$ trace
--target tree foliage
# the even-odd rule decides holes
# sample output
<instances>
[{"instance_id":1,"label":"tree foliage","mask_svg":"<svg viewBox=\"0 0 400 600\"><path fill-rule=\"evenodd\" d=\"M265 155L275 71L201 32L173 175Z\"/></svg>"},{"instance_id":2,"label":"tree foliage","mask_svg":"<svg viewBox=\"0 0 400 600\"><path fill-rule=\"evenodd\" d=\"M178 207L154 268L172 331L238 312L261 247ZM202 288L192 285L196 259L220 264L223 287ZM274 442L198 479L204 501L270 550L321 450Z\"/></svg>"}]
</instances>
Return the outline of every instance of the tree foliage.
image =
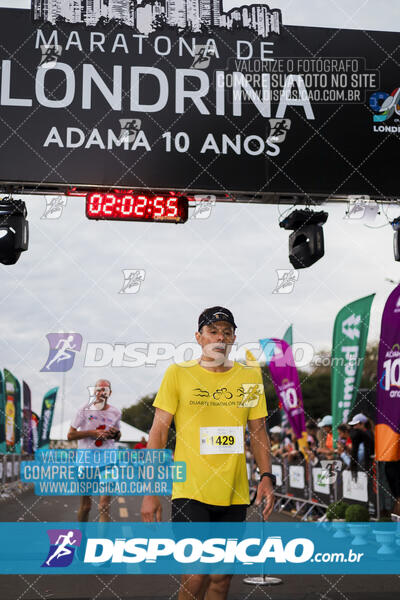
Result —
<instances>
[{"instance_id":1,"label":"tree foliage","mask_svg":"<svg viewBox=\"0 0 400 600\"><path fill-rule=\"evenodd\" d=\"M142 397L137 404L131 405L130 407L122 409L122 420L128 424L139 429L148 434L151 428L155 411L153 404L156 394L154 393ZM175 432L174 423L172 425L169 432L167 448L174 448Z\"/></svg>"}]
</instances>

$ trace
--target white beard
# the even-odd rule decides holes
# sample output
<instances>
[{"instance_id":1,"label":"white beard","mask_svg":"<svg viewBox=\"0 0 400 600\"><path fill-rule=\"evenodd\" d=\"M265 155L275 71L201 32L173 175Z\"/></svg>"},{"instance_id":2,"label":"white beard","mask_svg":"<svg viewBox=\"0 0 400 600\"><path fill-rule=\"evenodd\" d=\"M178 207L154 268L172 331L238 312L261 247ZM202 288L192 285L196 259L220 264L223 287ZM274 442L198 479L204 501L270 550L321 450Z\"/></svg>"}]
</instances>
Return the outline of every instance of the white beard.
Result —
<instances>
[{"instance_id":1,"label":"white beard","mask_svg":"<svg viewBox=\"0 0 400 600\"><path fill-rule=\"evenodd\" d=\"M89 408L92 410L100 411L103 410L104 407L106 402L106 399L99 401L95 400L92 404L89 404Z\"/></svg>"}]
</instances>

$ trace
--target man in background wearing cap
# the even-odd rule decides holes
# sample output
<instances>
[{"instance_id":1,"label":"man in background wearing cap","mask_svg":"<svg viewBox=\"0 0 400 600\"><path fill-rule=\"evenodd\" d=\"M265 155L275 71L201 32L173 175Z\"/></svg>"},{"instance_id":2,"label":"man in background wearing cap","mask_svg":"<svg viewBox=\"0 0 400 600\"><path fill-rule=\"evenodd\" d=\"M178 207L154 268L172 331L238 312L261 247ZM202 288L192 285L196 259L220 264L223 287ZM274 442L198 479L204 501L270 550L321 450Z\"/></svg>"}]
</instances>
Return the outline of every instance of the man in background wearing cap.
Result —
<instances>
[{"instance_id":1,"label":"man in background wearing cap","mask_svg":"<svg viewBox=\"0 0 400 600\"><path fill-rule=\"evenodd\" d=\"M92 450L101 448L105 449L113 448L115 444L120 438L121 434L119 430L120 424L121 411L115 407L108 404L108 400L111 394L111 385L108 380L100 379L95 384L93 399L87 404L79 409L73 421L68 434L68 441L78 440L78 450L85 449ZM106 522L110 521L110 496L100 496L99 503L99 522ZM85 495L81 497L80 506L78 510L78 521L83 522L87 521L91 507L91 496Z\"/></svg>"},{"instance_id":2,"label":"man in background wearing cap","mask_svg":"<svg viewBox=\"0 0 400 600\"><path fill-rule=\"evenodd\" d=\"M352 443L350 467L354 474L358 468L362 468L368 471L371 467L373 462L374 446L374 438L370 426L368 418L363 413L358 413L347 423L351 427L350 432L350 438Z\"/></svg>"},{"instance_id":3,"label":"man in background wearing cap","mask_svg":"<svg viewBox=\"0 0 400 600\"><path fill-rule=\"evenodd\" d=\"M202 350L201 359L172 365L167 369L154 403L156 409L147 447L151 449L165 448L168 432L173 417L175 421L176 435L175 461L186 461L187 481L173 483L172 506L172 522L240 522L246 519L246 509L249 504L249 489L246 469L244 435L246 424L249 431L251 446L261 475L255 504L265 501L263 516L266 520L273 510L273 486L275 478L271 473L270 445L265 426L266 404L260 368L249 367L227 359L235 338L236 325L232 314L228 309L218 306L204 310L200 315L195 336ZM231 575L203 575L182 575L179 600L202 600L206 594L208 599L221 600L227 598ZM161 505L158 497L148 496L143 499L141 514L144 522L161 521Z\"/></svg>"},{"instance_id":4,"label":"man in background wearing cap","mask_svg":"<svg viewBox=\"0 0 400 600\"><path fill-rule=\"evenodd\" d=\"M366 423L368 423L368 419L364 414L360 413L358 413L347 423L349 424L347 425L356 427L358 429L366 430Z\"/></svg>"}]
</instances>

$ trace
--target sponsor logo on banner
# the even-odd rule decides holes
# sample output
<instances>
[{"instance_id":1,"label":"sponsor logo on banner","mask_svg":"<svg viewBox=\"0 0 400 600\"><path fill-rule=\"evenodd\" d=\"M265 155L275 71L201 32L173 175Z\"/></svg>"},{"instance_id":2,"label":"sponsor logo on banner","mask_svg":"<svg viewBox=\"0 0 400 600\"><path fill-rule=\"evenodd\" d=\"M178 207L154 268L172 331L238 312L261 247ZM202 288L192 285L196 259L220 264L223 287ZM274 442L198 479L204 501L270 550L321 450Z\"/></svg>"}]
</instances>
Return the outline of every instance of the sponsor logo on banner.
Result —
<instances>
[{"instance_id":1,"label":"sponsor logo on banner","mask_svg":"<svg viewBox=\"0 0 400 600\"><path fill-rule=\"evenodd\" d=\"M348 337L352 340L360 337L360 330L357 326L359 325L361 320L361 316L353 314L342 322L342 333Z\"/></svg>"},{"instance_id":2,"label":"sponsor logo on banner","mask_svg":"<svg viewBox=\"0 0 400 600\"><path fill-rule=\"evenodd\" d=\"M329 485L324 477L324 471L321 467L316 467L312 469L313 486L313 490L318 493L329 494Z\"/></svg>"},{"instance_id":3,"label":"sponsor logo on banner","mask_svg":"<svg viewBox=\"0 0 400 600\"><path fill-rule=\"evenodd\" d=\"M398 87L390 94L381 91L375 92L370 96L369 103L370 108L374 111L373 120L373 131L380 133L396 133L400 132L400 125L396 125L393 123L400 123L400 119L398 118L400 115L400 87ZM391 120L391 124L381 124Z\"/></svg>"},{"instance_id":4,"label":"sponsor logo on banner","mask_svg":"<svg viewBox=\"0 0 400 600\"><path fill-rule=\"evenodd\" d=\"M362 472L358 472L356 481L352 476L351 471L344 470L342 475L343 479L343 498L368 503L368 477L367 473Z\"/></svg>"},{"instance_id":5,"label":"sponsor logo on banner","mask_svg":"<svg viewBox=\"0 0 400 600\"><path fill-rule=\"evenodd\" d=\"M281 487L283 482L283 478L282 476L283 472L282 465L272 464L271 467L272 474L275 475L276 479L276 485L277 487Z\"/></svg>"},{"instance_id":6,"label":"sponsor logo on banner","mask_svg":"<svg viewBox=\"0 0 400 600\"><path fill-rule=\"evenodd\" d=\"M49 427L50 421L52 414L52 407L47 407L47 405L45 410L44 410L42 418L43 420L41 435L41 440L45 440L48 438L49 432ZM48 400L45 400L45 405L47 401ZM50 402L53 403L53 401Z\"/></svg>"},{"instance_id":7,"label":"sponsor logo on banner","mask_svg":"<svg viewBox=\"0 0 400 600\"><path fill-rule=\"evenodd\" d=\"M382 375L379 382L379 387L384 390L389 391L389 398L400 398L400 346L396 342L390 349L386 351L383 366Z\"/></svg>"},{"instance_id":8,"label":"sponsor logo on banner","mask_svg":"<svg viewBox=\"0 0 400 600\"><path fill-rule=\"evenodd\" d=\"M72 563L76 548L80 546L82 538L82 532L77 529L66 530L62 529L53 529L47 531L50 542L50 546L47 557L41 567L53 567L58 568L63 567L67 567Z\"/></svg>"},{"instance_id":9,"label":"sponsor logo on banner","mask_svg":"<svg viewBox=\"0 0 400 600\"><path fill-rule=\"evenodd\" d=\"M304 467L293 465L289 467L289 483L290 487L298 489L304 489L305 485L305 471Z\"/></svg>"}]
</instances>

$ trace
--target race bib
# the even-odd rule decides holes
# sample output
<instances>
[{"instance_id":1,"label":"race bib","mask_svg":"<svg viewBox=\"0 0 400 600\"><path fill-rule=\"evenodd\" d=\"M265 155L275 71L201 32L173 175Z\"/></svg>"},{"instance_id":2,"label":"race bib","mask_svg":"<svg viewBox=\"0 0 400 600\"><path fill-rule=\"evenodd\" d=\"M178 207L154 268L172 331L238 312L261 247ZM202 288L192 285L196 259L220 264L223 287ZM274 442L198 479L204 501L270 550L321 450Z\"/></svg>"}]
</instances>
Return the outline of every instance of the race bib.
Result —
<instances>
[{"instance_id":1,"label":"race bib","mask_svg":"<svg viewBox=\"0 0 400 600\"><path fill-rule=\"evenodd\" d=\"M200 454L206 455L213 454L239 454L244 452L243 429L241 426L236 426L232 427L200 427Z\"/></svg>"}]
</instances>

